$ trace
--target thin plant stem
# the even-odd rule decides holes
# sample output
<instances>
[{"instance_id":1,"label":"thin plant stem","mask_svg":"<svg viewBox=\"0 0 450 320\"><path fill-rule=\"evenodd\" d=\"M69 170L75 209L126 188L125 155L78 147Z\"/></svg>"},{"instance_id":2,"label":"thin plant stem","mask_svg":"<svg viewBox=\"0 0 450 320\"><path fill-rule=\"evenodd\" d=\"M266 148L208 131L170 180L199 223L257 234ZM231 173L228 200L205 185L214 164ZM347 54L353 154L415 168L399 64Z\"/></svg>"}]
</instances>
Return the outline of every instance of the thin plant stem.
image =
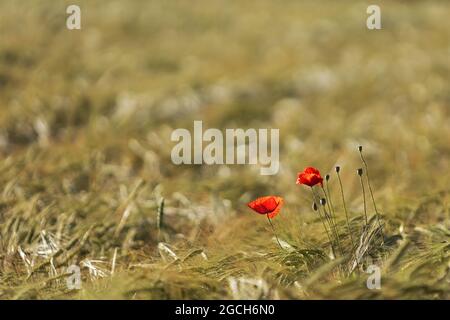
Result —
<instances>
[{"instance_id":1,"label":"thin plant stem","mask_svg":"<svg viewBox=\"0 0 450 320\"><path fill-rule=\"evenodd\" d=\"M331 197L325 190L323 186L322 185L322 190L327 203L327 206L330 213L330 218L333 223L334 228L337 230L337 227L335 219L334 211L332 206ZM328 187L327 188L329 191Z\"/></svg>"},{"instance_id":2,"label":"thin plant stem","mask_svg":"<svg viewBox=\"0 0 450 320\"><path fill-rule=\"evenodd\" d=\"M326 226L325 219L322 215L321 216L320 209L319 207L317 211L319 215L319 216L324 228L328 238L330 242L331 248L334 256L336 257L336 255L332 239L328 230ZM311 190L313 198L314 203L318 203L316 199L316 195L314 192L313 188L311 186ZM319 205L320 207L320 203L319 201Z\"/></svg>"},{"instance_id":3,"label":"thin plant stem","mask_svg":"<svg viewBox=\"0 0 450 320\"><path fill-rule=\"evenodd\" d=\"M342 199L344 210L346 217L347 226L351 241L353 249L355 247L355 243L354 242L353 237L350 226L349 217L349 216L345 200L344 192L342 183L339 172L336 172L336 173L338 177L340 188Z\"/></svg>"},{"instance_id":4,"label":"thin plant stem","mask_svg":"<svg viewBox=\"0 0 450 320\"><path fill-rule=\"evenodd\" d=\"M335 219L333 215L332 206L331 208L330 201L330 197L328 197L328 196L323 186L322 185L322 190L324 194L327 204L328 209L330 213L329 216L330 224L334 229L335 236L342 256L343 254L343 250L341 245L340 238L337 227ZM326 215L325 207L324 210L324 211Z\"/></svg>"},{"instance_id":5,"label":"thin plant stem","mask_svg":"<svg viewBox=\"0 0 450 320\"><path fill-rule=\"evenodd\" d=\"M374 208L375 211L378 224L381 231L382 238L382 242L384 245L384 235L383 228L381 224L378 210L376 204L371 185L370 180L368 168L368 166L363 155L362 151L362 147L359 148L360 157L363 163L365 168L366 176L368 184L369 192L370 193Z\"/></svg>"},{"instance_id":6,"label":"thin plant stem","mask_svg":"<svg viewBox=\"0 0 450 320\"><path fill-rule=\"evenodd\" d=\"M366 200L365 189L362 177L362 175L360 175L360 179L362 190L363 196L364 212L365 224L367 227L368 223L367 212Z\"/></svg>"},{"instance_id":7,"label":"thin plant stem","mask_svg":"<svg viewBox=\"0 0 450 320\"><path fill-rule=\"evenodd\" d=\"M267 217L269 224L270 224L274 234L277 242L281 249L284 249L281 244L278 237L273 224L271 221L271 219L270 219L268 214L267 213Z\"/></svg>"},{"instance_id":8,"label":"thin plant stem","mask_svg":"<svg viewBox=\"0 0 450 320\"><path fill-rule=\"evenodd\" d=\"M340 252L342 257L344 255L342 247L340 243L339 235L338 234L337 230L335 226L333 226L333 223L330 216L328 214L324 206L323 210L325 217L328 217L328 222L330 226L330 229L335 238Z\"/></svg>"},{"instance_id":9,"label":"thin plant stem","mask_svg":"<svg viewBox=\"0 0 450 320\"><path fill-rule=\"evenodd\" d=\"M330 191L329 187L329 183L330 182L326 181L326 190L328 194L330 205L331 206L333 215L335 216L335 212L334 207L332 200Z\"/></svg>"}]
</instances>

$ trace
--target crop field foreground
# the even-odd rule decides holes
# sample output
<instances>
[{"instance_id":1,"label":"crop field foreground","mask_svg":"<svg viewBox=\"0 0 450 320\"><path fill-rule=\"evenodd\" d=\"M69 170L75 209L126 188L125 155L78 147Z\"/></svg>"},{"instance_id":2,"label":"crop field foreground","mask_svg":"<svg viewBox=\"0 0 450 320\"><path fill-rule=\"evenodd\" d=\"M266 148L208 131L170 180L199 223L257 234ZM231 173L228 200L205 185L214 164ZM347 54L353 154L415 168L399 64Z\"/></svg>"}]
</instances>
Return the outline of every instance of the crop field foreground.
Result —
<instances>
[{"instance_id":1,"label":"crop field foreground","mask_svg":"<svg viewBox=\"0 0 450 320\"><path fill-rule=\"evenodd\" d=\"M29 1L1 0L0 5L0 299L450 299L450 1L376 1L382 11L382 30L367 30L367 7L372 1L233 1L217 0L181 1L81 1L82 30L66 29L66 7L73 2L42 0ZM172 134L178 127L193 131L195 121L202 121L203 129L279 129L279 172L262 176L259 165L175 165L172 160ZM310 188L297 175L307 167L319 168L323 183ZM381 283L371 282L375 271L379 273ZM275 196L247 205L260 196ZM265 208L277 215L267 220ZM344 209L339 178L346 196Z\"/></svg>"}]
</instances>

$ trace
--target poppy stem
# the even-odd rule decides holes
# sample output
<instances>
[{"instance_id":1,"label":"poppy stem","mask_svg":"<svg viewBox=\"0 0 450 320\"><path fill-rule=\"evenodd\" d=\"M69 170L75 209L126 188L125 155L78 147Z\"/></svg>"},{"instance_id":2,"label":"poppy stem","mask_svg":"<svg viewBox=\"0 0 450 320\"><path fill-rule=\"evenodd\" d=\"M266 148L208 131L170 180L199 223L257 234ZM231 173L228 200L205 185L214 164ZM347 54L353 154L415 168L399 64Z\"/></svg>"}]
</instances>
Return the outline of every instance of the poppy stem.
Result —
<instances>
[{"instance_id":1,"label":"poppy stem","mask_svg":"<svg viewBox=\"0 0 450 320\"><path fill-rule=\"evenodd\" d=\"M366 172L365 171L369 190L373 204L376 215L377 221L381 232L382 238L382 243L384 246L384 235L383 228L380 221L379 212L378 212L376 204L371 185L369 176L368 167L368 166L362 152L362 146L359 146L358 148L360 155L360 157L364 165Z\"/></svg>"},{"instance_id":2,"label":"poppy stem","mask_svg":"<svg viewBox=\"0 0 450 320\"><path fill-rule=\"evenodd\" d=\"M329 183L327 179L326 184L326 194L324 189L324 193L327 195L328 193L328 198L330 199L326 199L329 201L332 211L334 217L336 216L335 213L334 207L331 196L330 190L329 187ZM323 190L323 187L322 188Z\"/></svg>"},{"instance_id":3,"label":"poppy stem","mask_svg":"<svg viewBox=\"0 0 450 320\"><path fill-rule=\"evenodd\" d=\"M338 230L336 223L335 217L334 216L332 207L330 203L331 203L331 197L328 196L323 186L322 185L322 190L326 200L328 209L330 213L329 216L329 222L330 224L334 229L335 236L342 256L343 254L343 250L341 245L340 238ZM327 216L327 213L324 207L324 211Z\"/></svg>"},{"instance_id":4,"label":"poppy stem","mask_svg":"<svg viewBox=\"0 0 450 320\"><path fill-rule=\"evenodd\" d=\"M323 211L325 216L328 220L328 224L330 225L330 230L334 237L338 247L342 257L343 256L344 256L343 250L341 245L340 242L339 236L335 225L333 225L333 223L325 208L323 208Z\"/></svg>"},{"instance_id":5,"label":"poppy stem","mask_svg":"<svg viewBox=\"0 0 450 320\"><path fill-rule=\"evenodd\" d=\"M322 190L327 203L326 202L329 211L330 213L330 220L333 224L333 226L337 231L337 226L335 220L334 212L332 206L331 197L328 195L323 186L322 185Z\"/></svg>"},{"instance_id":6,"label":"poppy stem","mask_svg":"<svg viewBox=\"0 0 450 320\"><path fill-rule=\"evenodd\" d=\"M274 234L277 242L281 249L284 249L281 244L275 230L273 223L271 222L271 218L270 220L268 213L267 216L267 217L269 224L270 224Z\"/></svg>"},{"instance_id":7,"label":"poppy stem","mask_svg":"<svg viewBox=\"0 0 450 320\"><path fill-rule=\"evenodd\" d=\"M361 187L362 187L363 199L364 210L365 226L367 226L368 225L367 210L366 200L365 189L362 177L362 172L361 173L361 174L358 173L360 177ZM362 170L363 169L359 169L358 172L362 171Z\"/></svg>"},{"instance_id":8,"label":"poppy stem","mask_svg":"<svg viewBox=\"0 0 450 320\"><path fill-rule=\"evenodd\" d=\"M329 232L325 222L326 222L326 217L322 217L322 215L319 208L318 210L317 210L319 216L322 223L328 238L329 239L333 255L336 257L336 255L333 243L332 237L330 236L330 232L332 232L331 227ZM317 204L318 203L320 204L320 202L321 201L317 202L317 197L314 191L313 187L310 187L312 192L313 200L313 202Z\"/></svg>"},{"instance_id":9,"label":"poppy stem","mask_svg":"<svg viewBox=\"0 0 450 320\"><path fill-rule=\"evenodd\" d=\"M342 182L340 177L339 170L336 170L337 175L339 182L342 199L344 210L346 217L347 226L349 235L350 235L350 239L352 244L352 247L355 248L355 244L353 238L353 237L350 226L349 217L349 216L345 200L344 192Z\"/></svg>"}]
</instances>

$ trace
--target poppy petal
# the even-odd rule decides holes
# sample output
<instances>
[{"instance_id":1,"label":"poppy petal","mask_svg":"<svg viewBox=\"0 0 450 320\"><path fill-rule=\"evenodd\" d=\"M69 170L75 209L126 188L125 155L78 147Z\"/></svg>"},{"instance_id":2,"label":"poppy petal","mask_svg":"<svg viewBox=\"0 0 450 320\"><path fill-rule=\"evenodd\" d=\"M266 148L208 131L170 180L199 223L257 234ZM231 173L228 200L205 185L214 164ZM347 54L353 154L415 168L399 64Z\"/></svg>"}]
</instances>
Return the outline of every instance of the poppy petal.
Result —
<instances>
[{"instance_id":1,"label":"poppy petal","mask_svg":"<svg viewBox=\"0 0 450 320\"><path fill-rule=\"evenodd\" d=\"M296 183L299 184L303 184L312 187L317 184L319 184L323 187L323 179L320 174L319 170L313 167L306 167L303 172L298 173L298 177Z\"/></svg>"},{"instance_id":2,"label":"poppy petal","mask_svg":"<svg viewBox=\"0 0 450 320\"><path fill-rule=\"evenodd\" d=\"M279 201L279 202L276 208L272 212L268 214L268 217L271 219L275 217L277 215L278 215L284 203L284 201L281 197Z\"/></svg>"},{"instance_id":3,"label":"poppy petal","mask_svg":"<svg viewBox=\"0 0 450 320\"><path fill-rule=\"evenodd\" d=\"M279 212L283 204L283 200L281 197L273 196L266 196L257 199L249 203L248 202L248 207L260 214L267 214L269 218L276 216Z\"/></svg>"}]
</instances>

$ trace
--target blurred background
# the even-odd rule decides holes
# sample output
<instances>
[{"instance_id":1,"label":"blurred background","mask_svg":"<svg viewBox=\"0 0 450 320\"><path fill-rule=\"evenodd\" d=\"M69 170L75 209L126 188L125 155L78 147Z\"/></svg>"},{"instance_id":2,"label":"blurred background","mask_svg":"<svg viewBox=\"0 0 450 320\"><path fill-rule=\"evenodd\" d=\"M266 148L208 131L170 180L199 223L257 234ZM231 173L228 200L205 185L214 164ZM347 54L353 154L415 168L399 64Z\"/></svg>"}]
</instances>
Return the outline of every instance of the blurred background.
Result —
<instances>
[{"instance_id":1,"label":"blurred background","mask_svg":"<svg viewBox=\"0 0 450 320\"><path fill-rule=\"evenodd\" d=\"M108 244L103 238L92 252L109 253L120 243L128 241L127 247L141 249L156 239L153 230L155 211L161 198L165 197L167 221L180 233L186 226L175 224L205 218L221 228L229 228L230 217L241 217L248 223L255 223L259 217L251 215L244 204L257 196L276 194L284 197L286 216L301 220L310 214L310 194L295 184L297 173L307 166L316 166L324 175L340 164L350 209L357 212L362 204L356 168L361 166L356 147L363 144L376 197L383 213L393 218L393 225L442 222L448 215L448 200L450 141L450 25L448 1L376 1L381 8L382 30L366 29L367 8L374 1L222 1L218 0L178 1L21 1L3 0L0 4L0 191L3 222L21 215L25 234L39 222L39 228L56 231L65 218L67 237L97 222L120 224L115 230L121 240ZM277 176L260 176L258 166L174 166L170 159L172 131L177 128L193 129L193 120L202 120L204 128L280 128L280 170ZM81 7L81 30L67 30L66 9L72 3ZM13 244L3 240L3 249L29 241L19 235ZM333 175L330 188L338 188ZM200 239L198 229L190 239ZM124 222L123 208L129 208Z\"/></svg>"}]
</instances>

